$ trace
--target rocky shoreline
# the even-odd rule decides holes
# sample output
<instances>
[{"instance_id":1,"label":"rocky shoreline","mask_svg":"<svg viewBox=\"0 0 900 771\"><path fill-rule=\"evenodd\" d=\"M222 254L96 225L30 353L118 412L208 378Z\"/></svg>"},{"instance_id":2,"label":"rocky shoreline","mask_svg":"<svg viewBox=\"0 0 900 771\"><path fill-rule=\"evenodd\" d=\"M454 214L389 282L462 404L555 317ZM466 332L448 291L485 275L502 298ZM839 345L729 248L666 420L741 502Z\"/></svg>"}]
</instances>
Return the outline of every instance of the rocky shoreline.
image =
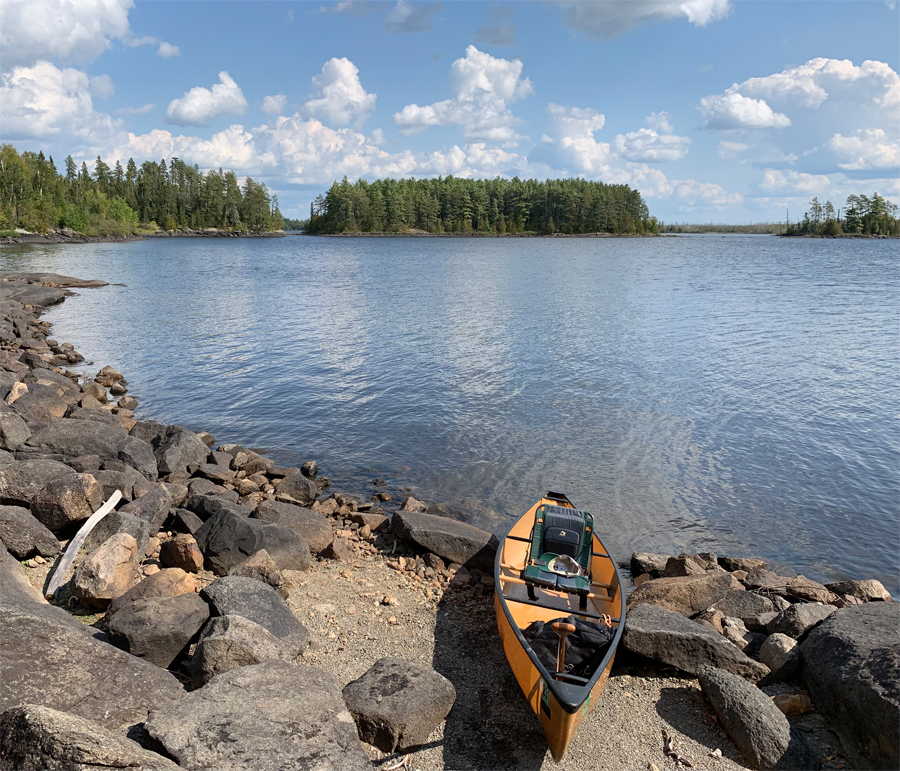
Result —
<instances>
[{"instance_id":1,"label":"rocky shoreline","mask_svg":"<svg viewBox=\"0 0 900 771\"><path fill-rule=\"evenodd\" d=\"M109 366L87 379L66 369L84 360L71 344L54 341L40 312L79 290L106 285L49 274L5 274L0 283L0 598L0 769L364 769L482 769L554 767L538 726L503 658L492 612L494 535L432 512L412 496L394 503L373 484L373 500L361 501L333 489L312 459L299 468L281 468L249 447L216 443L211 435L133 417L138 404L121 374ZM900 743L900 605L873 579L823 585L800 576L778 576L760 559L699 554L674 556L635 552L625 566L630 570L628 617L613 676L577 735L563 766L568 769L897 768ZM102 506L120 494L121 500L88 534L66 575L54 575L73 537ZM61 587L48 604L43 595L61 578Z\"/></svg>"},{"instance_id":2,"label":"rocky shoreline","mask_svg":"<svg viewBox=\"0 0 900 771\"><path fill-rule=\"evenodd\" d=\"M283 231L277 231L258 233L252 233L240 231L229 231L213 228L198 231L192 230L159 230L138 235L123 235L89 236L66 228L56 231L50 231L45 234L29 232L19 229L16 236L0 236L0 244L66 244L124 242L160 238L186 237L191 238L279 238L288 235Z\"/></svg>"}]
</instances>

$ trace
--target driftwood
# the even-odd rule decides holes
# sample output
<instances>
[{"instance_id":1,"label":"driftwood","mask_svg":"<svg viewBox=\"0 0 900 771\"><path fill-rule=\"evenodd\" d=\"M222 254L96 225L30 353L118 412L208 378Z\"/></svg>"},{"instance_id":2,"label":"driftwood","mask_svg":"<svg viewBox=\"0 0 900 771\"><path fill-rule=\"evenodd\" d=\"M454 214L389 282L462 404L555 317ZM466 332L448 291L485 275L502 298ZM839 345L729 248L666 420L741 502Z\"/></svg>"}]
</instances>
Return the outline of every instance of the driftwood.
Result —
<instances>
[{"instance_id":1,"label":"driftwood","mask_svg":"<svg viewBox=\"0 0 900 771\"><path fill-rule=\"evenodd\" d=\"M122 497L121 491L115 490L107 501L88 519L68 545L66 551L57 564L51 580L45 592L45 597L49 600L54 598L75 558L78 552L89 534L94 528L107 514L111 512Z\"/></svg>"}]
</instances>

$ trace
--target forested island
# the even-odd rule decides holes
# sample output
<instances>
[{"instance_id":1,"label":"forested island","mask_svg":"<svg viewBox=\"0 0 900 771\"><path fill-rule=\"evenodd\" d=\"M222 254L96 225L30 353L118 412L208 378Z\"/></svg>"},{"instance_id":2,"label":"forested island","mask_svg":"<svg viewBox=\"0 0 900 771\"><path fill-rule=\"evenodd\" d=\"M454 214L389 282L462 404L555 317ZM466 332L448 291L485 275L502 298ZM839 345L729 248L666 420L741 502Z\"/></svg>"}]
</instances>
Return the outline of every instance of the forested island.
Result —
<instances>
[{"instance_id":1,"label":"forested island","mask_svg":"<svg viewBox=\"0 0 900 771\"><path fill-rule=\"evenodd\" d=\"M657 233L657 224L638 191L625 185L611 185L579 179L565 179L541 181L499 178L484 180L448 176L429 179L390 179L335 182L324 196L320 196L312 203L309 222L299 223L307 233L315 234L410 233L477 235L535 235L604 233L644 235Z\"/></svg>"},{"instance_id":2,"label":"forested island","mask_svg":"<svg viewBox=\"0 0 900 771\"><path fill-rule=\"evenodd\" d=\"M282 219L276 196L270 195L266 185L247 177L242 186L233 171L210 170L205 173L177 158L159 162L147 161L138 166L131 157L124 168L118 160L112 168L98 156L92 171L84 161L79 168L70 155L64 160L65 174L58 171L52 157L46 157L43 152L18 152L11 144L0 147L0 236L15 235L15 228L41 233L66 228L90 236L117 236L166 231L216 229L237 232L259 233L281 229Z\"/></svg>"},{"instance_id":3,"label":"forested island","mask_svg":"<svg viewBox=\"0 0 900 771\"><path fill-rule=\"evenodd\" d=\"M816 196L810 203L810 207L799 222L792 224L788 223L783 235L788 236L827 237L856 236L900 236L900 207L876 193L871 196L860 194L850 195L847 199L843 210L835 208L829 199L823 205Z\"/></svg>"}]
</instances>

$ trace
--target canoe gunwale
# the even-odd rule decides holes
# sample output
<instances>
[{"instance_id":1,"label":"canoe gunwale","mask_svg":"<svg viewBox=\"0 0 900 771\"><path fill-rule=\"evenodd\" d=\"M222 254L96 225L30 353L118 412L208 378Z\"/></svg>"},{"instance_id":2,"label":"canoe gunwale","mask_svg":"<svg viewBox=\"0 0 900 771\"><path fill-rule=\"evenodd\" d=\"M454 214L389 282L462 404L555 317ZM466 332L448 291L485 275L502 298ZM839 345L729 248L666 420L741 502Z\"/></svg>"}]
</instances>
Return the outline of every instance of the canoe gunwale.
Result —
<instances>
[{"instance_id":1,"label":"canoe gunwale","mask_svg":"<svg viewBox=\"0 0 900 771\"><path fill-rule=\"evenodd\" d=\"M610 556L610 560L619 588L619 601L620 607L616 631L604 657L589 680L581 686L556 680L540 661L513 618L502 590L501 563L504 542L511 532L532 507L528 506L523 515L513 522L503 535L496 555L494 569L495 592L506 619L515 636L560 706L564 711L571 714L581 709L596 683L605 673L615 653L624 631L625 621L625 598L617 564ZM604 556L609 556L609 551L594 531L591 536L603 550ZM556 493L549 493L542 498L563 499L574 507L566 496ZM565 615L579 616L579 612L571 611Z\"/></svg>"}]
</instances>

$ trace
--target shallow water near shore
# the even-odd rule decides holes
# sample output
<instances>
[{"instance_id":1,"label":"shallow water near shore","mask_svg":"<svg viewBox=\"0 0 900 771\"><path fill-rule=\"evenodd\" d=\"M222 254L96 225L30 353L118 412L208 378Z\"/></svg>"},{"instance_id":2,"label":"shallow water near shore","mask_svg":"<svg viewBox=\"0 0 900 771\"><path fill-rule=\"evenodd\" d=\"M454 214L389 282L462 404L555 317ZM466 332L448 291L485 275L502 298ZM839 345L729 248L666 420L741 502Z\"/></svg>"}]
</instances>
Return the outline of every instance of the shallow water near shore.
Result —
<instances>
[{"instance_id":1,"label":"shallow water near shore","mask_svg":"<svg viewBox=\"0 0 900 771\"><path fill-rule=\"evenodd\" d=\"M283 465L315 458L339 488L368 498L373 477L384 478L395 501L406 489L499 533L544 490L560 490L594 514L605 541L619 559L637 550L756 554L815 578L877 577L896 595L900 568L900 302L900 262L895 241L785 240L767 236L709 235L654 239L253 239L159 239L121 244L2 247L2 271L48 271L124 284L88 291L47 312L55 340L72 342L89 360L122 370L141 405L136 415L210 431L219 442L237 441L267 453Z\"/></svg>"}]
</instances>

